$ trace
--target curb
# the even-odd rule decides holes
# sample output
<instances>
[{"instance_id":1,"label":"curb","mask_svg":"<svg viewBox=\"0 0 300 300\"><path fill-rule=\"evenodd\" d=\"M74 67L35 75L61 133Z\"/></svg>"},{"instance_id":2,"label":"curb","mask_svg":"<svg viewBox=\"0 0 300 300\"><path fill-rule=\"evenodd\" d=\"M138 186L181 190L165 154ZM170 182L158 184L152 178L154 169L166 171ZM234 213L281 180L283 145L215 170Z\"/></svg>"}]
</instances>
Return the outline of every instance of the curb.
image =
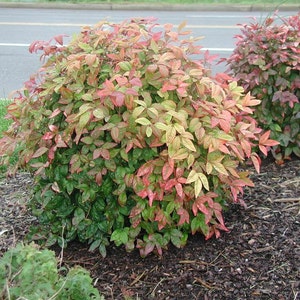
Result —
<instances>
[{"instance_id":1,"label":"curb","mask_svg":"<svg viewBox=\"0 0 300 300\"><path fill-rule=\"evenodd\" d=\"M242 12L259 11L266 11L268 12L277 10L284 11L300 11L300 5L277 5L279 6L271 5L242 5L212 4L168 4L164 3L160 4L144 3L104 3L98 4L76 3L40 3L30 2L32 3L24 2L0 2L0 8L21 8L56 9L62 9L85 10L130 10L134 11L141 10L164 11L238 11Z\"/></svg>"}]
</instances>

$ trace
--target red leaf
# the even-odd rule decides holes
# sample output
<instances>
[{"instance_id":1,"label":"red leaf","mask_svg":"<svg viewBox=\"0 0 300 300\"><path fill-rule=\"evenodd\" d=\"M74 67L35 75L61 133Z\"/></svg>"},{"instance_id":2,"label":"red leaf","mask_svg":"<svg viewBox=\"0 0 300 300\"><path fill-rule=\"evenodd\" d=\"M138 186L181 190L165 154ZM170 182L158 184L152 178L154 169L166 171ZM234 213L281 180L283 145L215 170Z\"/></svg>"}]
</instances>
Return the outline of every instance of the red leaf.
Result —
<instances>
[{"instance_id":1,"label":"red leaf","mask_svg":"<svg viewBox=\"0 0 300 300\"><path fill-rule=\"evenodd\" d=\"M275 146L279 144L279 142L274 140L270 139L269 138L271 131L269 130L262 135L261 136L259 140L259 145L264 146Z\"/></svg>"},{"instance_id":2,"label":"red leaf","mask_svg":"<svg viewBox=\"0 0 300 300\"><path fill-rule=\"evenodd\" d=\"M251 155L251 159L254 166L258 174L260 171L261 160L260 158L256 153L252 153Z\"/></svg>"},{"instance_id":3,"label":"red leaf","mask_svg":"<svg viewBox=\"0 0 300 300\"><path fill-rule=\"evenodd\" d=\"M118 143L119 141L120 143L119 132L120 132L118 127L113 127L111 130L111 136L114 141Z\"/></svg>"},{"instance_id":4,"label":"red leaf","mask_svg":"<svg viewBox=\"0 0 300 300\"><path fill-rule=\"evenodd\" d=\"M100 186L102 182L102 176L101 172L100 172L96 174L95 179L96 183Z\"/></svg>"},{"instance_id":5,"label":"red leaf","mask_svg":"<svg viewBox=\"0 0 300 300\"><path fill-rule=\"evenodd\" d=\"M173 179L168 180L165 186L165 190L169 191L170 190L177 184L177 180L173 178Z\"/></svg>"},{"instance_id":6,"label":"red leaf","mask_svg":"<svg viewBox=\"0 0 300 300\"><path fill-rule=\"evenodd\" d=\"M247 157L250 157L251 151L251 145L248 141L243 139L242 141L241 139L241 144L242 148L244 151Z\"/></svg>"},{"instance_id":7,"label":"red leaf","mask_svg":"<svg viewBox=\"0 0 300 300\"><path fill-rule=\"evenodd\" d=\"M145 189L141 191L136 194L143 199L147 197L148 193L147 195L147 190Z\"/></svg>"},{"instance_id":8,"label":"red leaf","mask_svg":"<svg viewBox=\"0 0 300 300\"><path fill-rule=\"evenodd\" d=\"M153 202L155 199L156 193L153 193L153 191L149 189L147 189L147 193L149 200L149 206L151 207L153 203Z\"/></svg>"},{"instance_id":9,"label":"red leaf","mask_svg":"<svg viewBox=\"0 0 300 300\"><path fill-rule=\"evenodd\" d=\"M270 132L272 131L269 130L267 131L263 134L261 136L259 140L259 144L265 145L264 144L268 139L270 135Z\"/></svg>"},{"instance_id":10,"label":"red leaf","mask_svg":"<svg viewBox=\"0 0 300 300\"><path fill-rule=\"evenodd\" d=\"M161 90L163 92L175 90L177 88L174 84L173 86L170 82L165 82L163 85L163 86Z\"/></svg>"},{"instance_id":11,"label":"red leaf","mask_svg":"<svg viewBox=\"0 0 300 300\"><path fill-rule=\"evenodd\" d=\"M167 219L165 215L163 210L159 210L156 214L155 221L159 222L158 223L158 229L161 230L165 227L167 223Z\"/></svg>"},{"instance_id":12,"label":"red leaf","mask_svg":"<svg viewBox=\"0 0 300 300\"><path fill-rule=\"evenodd\" d=\"M115 106L120 107L124 105L125 97L125 95L123 93L119 92L114 92L113 95L115 97L112 97L112 102L113 102Z\"/></svg>"},{"instance_id":13,"label":"red leaf","mask_svg":"<svg viewBox=\"0 0 300 300\"><path fill-rule=\"evenodd\" d=\"M53 118L62 112L61 111L59 108L56 108L49 117L49 118Z\"/></svg>"},{"instance_id":14,"label":"red leaf","mask_svg":"<svg viewBox=\"0 0 300 300\"><path fill-rule=\"evenodd\" d=\"M146 243L146 245L144 251L144 256L146 256L153 251L155 245L151 242L150 242Z\"/></svg>"},{"instance_id":15,"label":"red leaf","mask_svg":"<svg viewBox=\"0 0 300 300\"><path fill-rule=\"evenodd\" d=\"M220 127L225 131L223 132L229 133L231 128L230 120L228 120L220 119Z\"/></svg>"},{"instance_id":16,"label":"red leaf","mask_svg":"<svg viewBox=\"0 0 300 300\"><path fill-rule=\"evenodd\" d=\"M163 167L162 170L162 174L163 180L167 180L172 174L174 170L174 163L172 167L169 163L170 162L166 162Z\"/></svg>"},{"instance_id":17,"label":"red leaf","mask_svg":"<svg viewBox=\"0 0 300 300\"><path fill-rule=\"evenodd\" d=\"M175 186L176 191L179 197L182 198L183 198L184 194L183 192L182 185L179 183L178 182Z\"/></svg>"},{"instance_id":18,"label":"red leaf","mask_svg":"<svg viewBox=\"0 0 300 300\"><path fill-rule=\"evenodd\" d=\"M141 177L147 174L152 173L154 167L153 165L153 161L150 161L148 162L143 165L138 169L137 176Z\"/></svg>"},{"instance_id":19,"label":"red leaf","mask_svg":"<svg viewBox=\"0 0 300 300\"><path fill-rule=\"evenodd\" d=\"M175 174L176 176L176 178L181 177L184 173L184 169L182 168L176 168ZM182 182L180 183L184 183L186 182ZM179 183L179 178L178 181Z\"/></svg>"},{"instance_id":20,"label":"red leaf","mask_svg":"<svg viewBox=\"0 0 300 300\"><path fill-rule=\"evenodd\" d=\"M105 160L109 160L110 158L110 152L106 149L101 149L101 155Z\"/></svg>"},{"instance_id":21,"label":"red leaf","mask_svg":"<svg viewBox=\"0 0 300 300\"><path fill-rule=\"evenodd\" d=\"M46 147L42 147L38 149L32 156L32 158L36 158L41 156L46 153L49 149Z\"/></svg>"},{"instance_id":22,"label":"red leaf","mask_svg":"<svg viewBox=\"0 0 300 300\"><path fill-rule=\"evenodd\" d=\"M55 41L61 45L63 45L63 37L66 36L62 34L60 35L54 36Z\"/></svg>"},{"instance_id":23,"label":"red leaf","mask_svg":"<svg viewBox=\"0 0 300 300\"><path fill-rule=\"evenodd\" d=\"M225 226L223 217L221 211L217 209L215 209L214 212L215 215L221 225Z\"/></svg>"},{"instance_id":24,"label":"red leaf","mask_svg":"<svg viewBox=\"0 0 300 300\"><path fill-rule=\"evenodd\" d=\"M129 141L126 147L125 152L127 153L131 150L133 146L133 142L131 141Z\"/></svg>"},{"instance_id":25,"label":"red leaf","mask_svg":"<svg viewBox=\"0 0 300 300\"><path fill-rule=\"evenodd\" d=\"M54 133L50 132L46 132L42 138L44 140L50 140L56 135Z\"/></svg>"},{"instance_id":26,"label":"red leaf","mask_svg":"<svg viewBox=\"0 0 300 300\"><path fill-rule=\"evenodd\" d=\"M265 146L259 145L259 148L262 153L266 156L267 156L268 152L267 148Z\"/></svg>"},{"instance_id":27,"label":"red leaf","mask_svg":"<svg viewBox=\"0 0 300 300\"><path fill-rule=\"evenodd\" d=\"M133 86L142 87L142 83L140 79L138 78L134 78L129 81Z\"/></svg>"},{"instance_id":28,"label":"red leaf","mask_svg":"<svg viewBox=\"0 0 300 300\"><path fill-rule=\"evenodd\" d=\"M189 224L190 219L188 211L181 207L177 210L177 213L180 217L180 219L178 223L178 226L183 225L185 223Z\"/></svg>"},{"instance_id":29,"label":"red leaf","mask_svg":"<svg viewBox=\"0 0 300 300\"><path fill-rule=\"evenodd\" d=\"M130 213L129 218L132 218L137 216L143 211L143 207L139 206L141 205L135 205L137 206L133 207Z\"/></svg>"},{"instance_id":30,"label":"red leaf","mask_svg":"<svg viewBox=\"0 0 300 300\"><path fill-rule=\"evenodd\" d=\"M56 149L57 149L56 146L52 146L49 150L48 157L51 162L54 158Z\"/></svg>"}]
</instances>

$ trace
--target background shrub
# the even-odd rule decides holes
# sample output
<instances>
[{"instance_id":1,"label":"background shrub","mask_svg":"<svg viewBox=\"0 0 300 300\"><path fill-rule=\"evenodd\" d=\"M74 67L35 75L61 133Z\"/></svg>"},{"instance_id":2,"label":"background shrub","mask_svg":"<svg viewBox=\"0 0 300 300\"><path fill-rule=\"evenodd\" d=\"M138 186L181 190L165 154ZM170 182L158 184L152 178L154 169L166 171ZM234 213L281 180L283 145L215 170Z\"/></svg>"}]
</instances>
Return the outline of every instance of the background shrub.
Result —
<instances>
[{"instance_id":1,"label":"background shrub","mask_svg":"<svg viewBox=\"0 0 300 300\"><path fill-rule=\"evenodd\" d=\"M251 91L252 95L261 100L261 104L255 108L254 116L258 122L259 126L265 130L271 130L271 137L279 141L280 145L273 147L273 156L279 161L285 158L289 158L292 153L300 157L300 103L299 103L300 91L300 13L297 15L279 19L275 16L268 18L261 24L254 22L249 25L243 25L242 32L237 38L236 48L231 56L227 61L232 74L244 88L246 92Z\"/></svg>"},{"instance_id":2,"label":"background shrub","mask_svg":"<svg viewBox=\"0 0 300 300\"><path fill-rule=\"evenodd\" d=\"M61 275L57 267L57 261L54 252L46 249L41 251L35 244L25 245L18 244L16 247L11 249L4 254L0 261L0 295L2 300L9 299L13 300L18 299L27 299L34 300L43 299L64 300L68 299L76 300L89 299L100 300L105 298L100 297L98 290L93 287L92 280L89 275L88 271L80 267L75 267L69 270L66 276Z\"/></svg>"},{"instance_id":3,"label":"background shrub","mask_svg":"<svg viewBox=\"0 0 300 300\"><path fill-rule=\"evenodd\" d=\"M43 50L43 56L49 56L39 73L26 84L24 93L20 93L7 109L14 123L1 141L0 153L8 155L17 149L19 161L14 167L26 166L35 172L36 184L34 196L30 203L33 214L37 216L42 226L31 230L31 239L46 240L46 246L58 243L62 246L74 238L89 242L91 250L98 248L102 255L106 256L106 246L113 240L117 246L124 244L128 251L139 247L142 257L155 250L160 255L169 242L180 248L185 244L189 233L201 232L207 239L214 235L219 236L221 230L227 230L221 213L228 201L240 202L244 186L253 186L247 172L240 172L237 168L240 162L250 159L259 171L260 158L251 148L258 146L266 155L267 147L277 143L268 139L269 132L262 134L251 115L252 107L259 103L223 73L212 79L209 71L203 67L202 61L191 60L188 56L200 53L200 48L184 29L184 23L175 32L170 24L164 25L161 31L151 19L136 19L118 24L102 22L92 28L87 27L66 46L62 46L62 36L56 37L54 42L36 42L31 45L30 51Z\"/></svg>"}]
</instances>

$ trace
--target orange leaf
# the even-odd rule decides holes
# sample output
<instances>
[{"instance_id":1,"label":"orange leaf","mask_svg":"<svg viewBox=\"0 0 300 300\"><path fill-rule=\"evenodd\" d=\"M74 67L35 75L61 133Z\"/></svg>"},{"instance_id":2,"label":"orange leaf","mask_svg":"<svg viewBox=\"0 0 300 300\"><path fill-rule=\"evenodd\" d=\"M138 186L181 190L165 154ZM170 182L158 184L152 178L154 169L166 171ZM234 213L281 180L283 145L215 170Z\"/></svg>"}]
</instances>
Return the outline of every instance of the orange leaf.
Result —
<instances>
[{"instance_id":1,"label":"orange leaf","mask_svg":"<svg viewBox=\"0 0 300 300\"><path fill-rule=\"evenodd\" d=\"M259 140L259 144L265 145L264 144L268 139L270 135L270 132L272 131L269 130L267 131L263 134L261 136Z\"/></svg>"},{"instance_id":2,"label":"orange leaf","mask_svg":"<svg viewBox=\"0 0 300 300\"><path fill-rule=\"evenodd\" d=\"M251 159L254 166L258 174L260 171L261 160L260 158L256 153L252 153L251 155Z\"/></svg>"}]
</instances>

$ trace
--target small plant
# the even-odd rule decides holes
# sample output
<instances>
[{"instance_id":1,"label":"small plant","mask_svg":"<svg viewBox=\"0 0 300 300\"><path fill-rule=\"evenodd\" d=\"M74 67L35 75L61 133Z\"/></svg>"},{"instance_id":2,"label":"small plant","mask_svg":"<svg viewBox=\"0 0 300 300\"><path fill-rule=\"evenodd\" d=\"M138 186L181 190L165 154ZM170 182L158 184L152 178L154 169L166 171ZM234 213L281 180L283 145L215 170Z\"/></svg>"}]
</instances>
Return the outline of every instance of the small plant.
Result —
<instances>
[{"instance_id":1,"label":"small plant","mask_svg":"<svg viewBox=\"0 0 300 300\"><path fill-rule=\"evenodd\" d=\"M239 163L250 159L259 172L260 158L252 149L258 146L266 155L268 147L277 143L269 139L269 132L262 134L251 115L252 107L260 103L223 73L212 79L209 70L204 68L202 61L193 61L188 56L201 53L200 46L195 46L195 39L184 37L190 33L184 30L184 23L174 32L171 24L164 25L161 32L151 19L136 19L118 24L102 22L92 28L87 27L67 46L63 46L61 35L55 38L56 43L36 42L31 45L30 51L43 50L43 56L50 56L37 76L26 84L25 92L14 99L7 109L14 122L1 141L0 153L8 155L18 149L19 160L14 169L25 166L35 172L36 182L35 194L30 204L33 214L38 216L42 227L32 228L31 238L35 240L46 240L46 246L58 243L62 246L76 237L91 244L90 250L98 248L104 257L110 240L118 246L124 244L128 252L138 247L143 257L154 251L160 255L170 242L179 247L185 245L189 233L201 232L208 239L214 235L219 236L221 230L227 231L221 212L229 201L240 202L244 186L254 186L246 173L237 170Z\"/></svg>"},{"instance_id":2,"label":"small plant","mask_svg":"<svg viewBox=\"0 0 300 300\"><path fill-rule=\"evenodd\" d=\"M259 126L265 130L271 130L271 138L279 141L280 145L273 147L273 154L278 162L290 157L292 153L300 157L300 105L299 101L300 95L300 15L299 13L286 19L277 20L275 16L268 18L261 24L255 22L249 25L243 25L242 34L237 36L236 48L231 56L227 61L231 72L241 86L243 86L246 92L250 91L252 95L261 100L261 104L255 108L254 116L257 121Z\"/></svg>"},{"instance_id":3,"label":"small plant","mask_svg":"<svg viewBox=\"0 0 300 300\"><path fill-rule=\"evenodd\" d=\"M40 250L36 244L24 245L18 244L15 248L11 249L4 254L0 261L0 298L4 300L9 299L13 300L18 299L25 299L36 300L40 299L67 300L65 299L80 300L84 299L105 300L99 294L98 290L93 287L92 280L89 275L88 271L80 267L75 267L69 270L66 276L61 275L57 267L57 261L53 251L47 250Z\"/></svg>"}]
</instances>

